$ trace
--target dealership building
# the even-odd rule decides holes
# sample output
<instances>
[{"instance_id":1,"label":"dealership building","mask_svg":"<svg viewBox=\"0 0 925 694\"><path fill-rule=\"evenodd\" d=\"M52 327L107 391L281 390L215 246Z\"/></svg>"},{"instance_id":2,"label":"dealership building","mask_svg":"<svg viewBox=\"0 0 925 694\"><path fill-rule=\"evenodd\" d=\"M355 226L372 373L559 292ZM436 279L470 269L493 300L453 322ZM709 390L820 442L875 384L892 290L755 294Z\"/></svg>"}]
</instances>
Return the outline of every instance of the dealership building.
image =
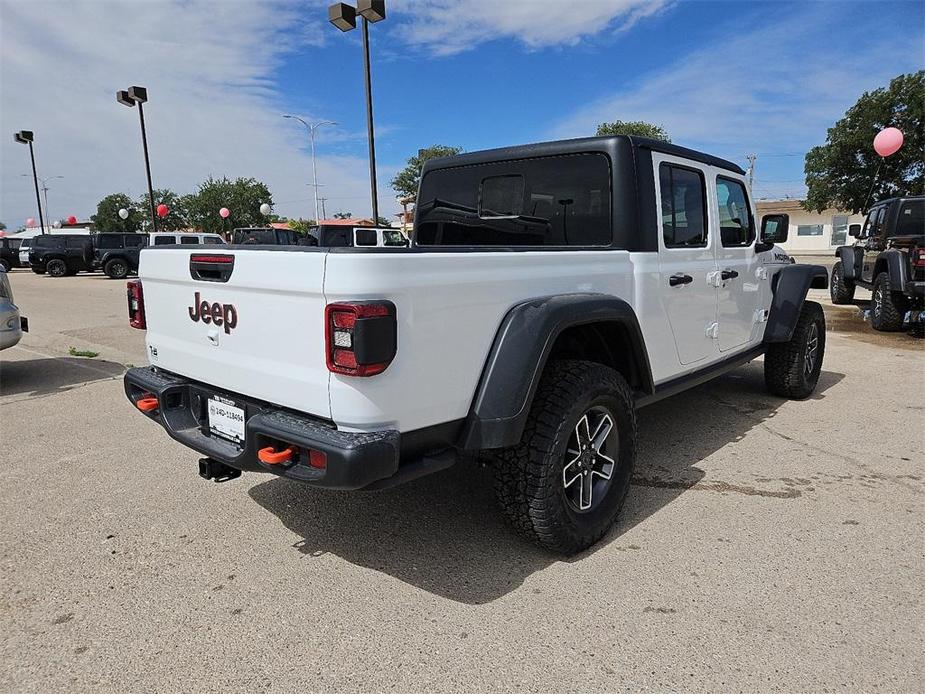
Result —
<instances>
[{"instance_id":1,"label":"dealership building","mask_svg":"<svg viewBox=\"0 0 925 694\"><path fill-rule=\"evenodd\" d=\"M756 204L759 217L769 214L788 214L790 219L789 237L787 242L779 245L790 253L827 255L833 252L836 247L849 243L848 228L850 224L862 224L865 218L865 214L855 214L833 209L826 210L820 213L806 210L802 207L803 200L790 198L779 200L759 200Z\"/></svg>"}]
</instances>

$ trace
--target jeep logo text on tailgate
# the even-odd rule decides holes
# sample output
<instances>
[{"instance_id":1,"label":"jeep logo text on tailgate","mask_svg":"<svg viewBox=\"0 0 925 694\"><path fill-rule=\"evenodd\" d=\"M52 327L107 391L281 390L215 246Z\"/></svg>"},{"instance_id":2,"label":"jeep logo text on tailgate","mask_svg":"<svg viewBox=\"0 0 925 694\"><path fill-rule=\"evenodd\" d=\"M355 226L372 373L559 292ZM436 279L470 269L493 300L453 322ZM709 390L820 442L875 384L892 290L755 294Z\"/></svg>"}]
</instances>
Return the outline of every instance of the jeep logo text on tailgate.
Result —
<instances>
[{"instance_id":1,"label":"jeep logo text on tailgate","mask_svg":"<svg viewBox=\"0 0 925 694\"><path fill-rule=\"evenodd\" d=\"M187 308L192 321L197 322L201 320L206 324L212 323L217 326L223 326L227 335L237 326L237 311L233 304L210 303L201 299L200 292L195 292L193 306Z\"/></svg>"}]
</instances>

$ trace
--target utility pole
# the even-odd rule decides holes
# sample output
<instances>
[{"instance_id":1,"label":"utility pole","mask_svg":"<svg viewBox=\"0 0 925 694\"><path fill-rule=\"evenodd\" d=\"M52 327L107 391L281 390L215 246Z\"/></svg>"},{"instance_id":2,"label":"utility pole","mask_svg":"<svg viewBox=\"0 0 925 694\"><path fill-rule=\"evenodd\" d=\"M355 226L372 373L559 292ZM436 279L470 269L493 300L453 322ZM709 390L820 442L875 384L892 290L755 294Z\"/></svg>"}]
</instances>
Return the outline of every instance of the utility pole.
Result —
<instances>
[{"instance_id":1,"label":"utility pole","mask_svg":"<svg viewBox=\"0 0 925 694\"><path fill-rule=\"evenodd\" d=\"M325 209L326 198L323 197L319 199L320 203L321 203L322 219L326 219L326 207ZM316 223L320 223L320 220L316 219Z\"/></svg>"},{"instance_id":2,"label":"utility pole","mask_svg":"<svg viewBox=\"0 0 925 694\"><path fill-rule=\"evenodd\" d=\"M747 172L748 176L748 180L749 190L751 191L753 186L755 163L757 159L758 154L747 154L746 157L749 163L749 167Z\"/></svg>"}]
</instances>

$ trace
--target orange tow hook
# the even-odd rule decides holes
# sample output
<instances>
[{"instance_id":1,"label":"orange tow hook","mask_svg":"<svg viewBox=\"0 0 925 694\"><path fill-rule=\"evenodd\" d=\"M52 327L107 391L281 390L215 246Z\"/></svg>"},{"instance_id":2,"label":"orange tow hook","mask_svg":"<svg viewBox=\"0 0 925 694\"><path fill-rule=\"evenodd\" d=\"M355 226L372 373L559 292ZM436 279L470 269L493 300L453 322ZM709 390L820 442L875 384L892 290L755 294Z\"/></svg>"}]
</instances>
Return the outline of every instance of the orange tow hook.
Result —
<instances>
[{"instance_id":1,"label":"orange tow hook","mask_svg":"<svg viewBox=\"0 0 925 694\"><path fill-rule=\"evenodd\" d=\"M136 407L143 412L149 412L158 409L159 406L157 397L152 396L145 396L136 401Z\"/></svg>"},{"instance_id":2,"label":"orange tow hook","mask_svg":"<svg viewBox=\"0 0 925 694\"><path fill-rule=\"evenodd\" d=\"M292 447L288 447L280 451L276 451L273 447L266 447L258 451L258 459L263 463L272 465L291 462L294 452Z\"/></svg>"}]
</instances>

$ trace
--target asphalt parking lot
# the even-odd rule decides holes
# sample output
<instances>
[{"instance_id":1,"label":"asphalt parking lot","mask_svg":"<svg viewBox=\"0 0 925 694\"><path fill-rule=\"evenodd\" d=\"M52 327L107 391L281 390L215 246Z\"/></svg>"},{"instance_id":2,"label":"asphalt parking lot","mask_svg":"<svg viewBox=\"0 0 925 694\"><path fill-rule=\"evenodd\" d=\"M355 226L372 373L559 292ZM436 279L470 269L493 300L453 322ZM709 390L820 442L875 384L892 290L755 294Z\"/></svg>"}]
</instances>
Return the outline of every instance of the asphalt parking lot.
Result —
<instances>
[{"instance_id":1,"label":"asphalt parking lot","mask_svg":"<svg viewBox=\"0 0 925 694\"><path fill-rule=\"evenodd\" d=\"M788 402L765 394L760 361L640 412L640 452L634 487L618 526L594 549L568 561L536 549L508 530L495 506L488 472L469 463L386 492L332 493L253 473L227 484L206 483L196 475L196 454L174 442L126 403L120 377L126 365L146 363L142 332L127 327L124 283L86 275L54 279L19 270L10 274L17 304L30 319L31 333L0 357L3 469L0 568L0 690L12 692L86 691L453 692L921 691L925 680L923 590L925 583L923 411L925 407L923 342L901 334L874 334L851 307L826 307L830 331L819 391L810 401ZM68 356L71 348L99 353L94 359Z\"/></svg>"}]
</instances>

